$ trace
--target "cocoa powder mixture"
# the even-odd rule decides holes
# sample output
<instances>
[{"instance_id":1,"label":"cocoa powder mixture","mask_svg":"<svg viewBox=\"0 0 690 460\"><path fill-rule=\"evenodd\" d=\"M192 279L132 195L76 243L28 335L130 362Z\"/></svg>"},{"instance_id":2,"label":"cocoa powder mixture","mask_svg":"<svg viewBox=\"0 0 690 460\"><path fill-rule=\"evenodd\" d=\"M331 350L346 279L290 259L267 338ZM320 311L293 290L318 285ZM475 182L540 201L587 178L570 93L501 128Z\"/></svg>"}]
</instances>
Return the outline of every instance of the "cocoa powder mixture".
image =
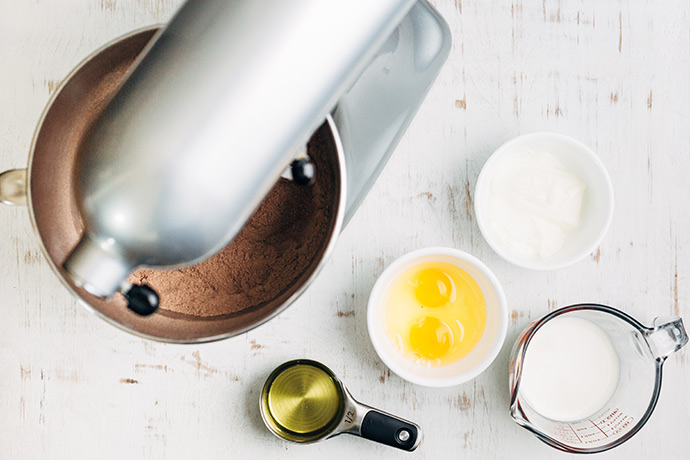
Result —
<instances>
[{"instance_id":1,"label":"cocoa powder mixture","mask_svg":"<svg viewBox=\"0 0 690 460\"><path fill-rule=\"evenodd\" d=\"M148 284L159 293L161 310L200 317L211 317L232 314L250 308L258 308L277 297L296 282L316 260L319 250L327 243L331 221L335 215L335 152L329 150L324 135L330 132L322 127L314 135L308 145L308 153L315 165L316 175L313 185L302 186L281 178L233 241L216 255L199 264L178 270L139 270L130 277L131 282Z\"/></svg>"}]
</instances>

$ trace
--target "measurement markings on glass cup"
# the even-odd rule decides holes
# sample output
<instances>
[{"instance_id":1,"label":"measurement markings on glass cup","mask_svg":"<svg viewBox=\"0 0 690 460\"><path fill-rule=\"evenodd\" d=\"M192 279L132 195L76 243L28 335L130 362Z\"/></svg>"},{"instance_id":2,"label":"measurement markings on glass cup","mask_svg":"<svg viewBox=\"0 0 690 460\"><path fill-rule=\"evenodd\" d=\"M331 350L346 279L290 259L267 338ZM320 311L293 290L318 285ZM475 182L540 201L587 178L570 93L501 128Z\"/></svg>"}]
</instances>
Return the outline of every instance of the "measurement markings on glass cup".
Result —
<instances>
[{"instance_id":1,"label":"measurement markings on glass cup","mask_svg":"<svg viewBox=\"0 0 690 460\"><path fill-rule=\"evenodd\" d=\"M622 412L617 407L606 416L605 422L607 426L611 428L612 432L611 434L614 435L618 434L630 426L635 419L631 416L627 415Z\"/></svg>"},{"instance_id":2,"label":"measurement markings on glass cup","mask_svg":"<svg viewBox=\"0 0 690 460\"><path fill-rule=\"evenodd\" d=\"M586 444L597 443L612 436L619 434L627 429L633 423L634 418L621 412L618 408L605 410L602 415L576 422L566 423L559 431L563 434L568 433L573 434L579 443Z\"/></svg>"}]
</instances>

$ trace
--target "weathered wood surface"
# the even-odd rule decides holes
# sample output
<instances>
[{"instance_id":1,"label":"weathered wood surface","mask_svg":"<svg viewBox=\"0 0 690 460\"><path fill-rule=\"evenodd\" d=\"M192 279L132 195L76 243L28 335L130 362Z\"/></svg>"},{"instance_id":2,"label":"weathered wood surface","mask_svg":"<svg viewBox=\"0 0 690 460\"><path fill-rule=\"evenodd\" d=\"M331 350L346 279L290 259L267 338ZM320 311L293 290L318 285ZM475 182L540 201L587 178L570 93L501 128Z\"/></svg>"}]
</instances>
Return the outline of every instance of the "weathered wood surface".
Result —
<instances>
[{"instance_id":1,"label":"weathered wood surface","mask_svg":"<svg viewBox=\"0 0 690 460\"><path fill-rule=\"evenodd\" d=\"M424 443L410 458L527 459L564 457L512 423L507 413L507 356L518 331L531 320L557 307L587 300L618 306L646 323L654 317L676 314L690 318L690 6L687 0L651 1L540 0L510 1L434 0L453 29L454 44L450 60L377 184L342 236L330 261L310 290L284 314L250 333L227 341L201 346L176 346L145 341L122 332L76 306L42 259L25 208L0 208L0 458L296 458L398 458L401 453L347 435L309 447L289 445L273 437L261 424L257 400L262 381L274 366L294 357L311 357L329 364L361 400L419 422L425 430ZM495 363L475 381L451 389L429 389L408 384L386 370L371 347L366 330L366 300L376 277L388 263L408 251L428 245L447 245L469 251L487 263L504 283L512 314L507 342ZM519 269L501 260L481 238L472 210L473 187L483 162L495 148L515 135L536 130L552 130L572 135L595 149L610 170L618 202L611 230L596 253L571 268L544 273ZM168 20L180 0L0 0L0 169L24 166L36 122L51 93L69 70L96 47L132 29ZM668 360L660 403L645 429L625 445L600 458L687 458L690 453L690 349Z\"/></svg>"}]
</instances>

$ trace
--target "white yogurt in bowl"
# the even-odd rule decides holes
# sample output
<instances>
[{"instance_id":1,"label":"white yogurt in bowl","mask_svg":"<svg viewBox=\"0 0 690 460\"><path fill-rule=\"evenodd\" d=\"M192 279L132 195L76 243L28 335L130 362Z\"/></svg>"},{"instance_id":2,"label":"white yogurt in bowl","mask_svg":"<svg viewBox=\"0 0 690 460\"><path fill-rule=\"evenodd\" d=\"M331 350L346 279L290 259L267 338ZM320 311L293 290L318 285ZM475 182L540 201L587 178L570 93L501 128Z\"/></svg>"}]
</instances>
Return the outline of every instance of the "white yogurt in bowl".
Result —
<instances>
[{"instance_id":1,"label":"white yogurt in bowl","mask_svg":"<svg viewBox=\"0 0 690 460\"><path fill-rule=\"evenodd\" d=\"M563 165L553 154L543 151L539 152L525 150L514 154L498 165L490 184L486 225L489 231L497 236L501 244L510 252L528 257L548 258L562 248L568 235L579 227L583 197L586 188L583 182Z\"/></svg>"},{"instance_id":2,"label":"white yogurt in bowl","mask_svg":"<svg viewBox=\"0 0 690 460\"><path fill-rule=\"evenodd\" d=\"M477 222L486 241L503 258L514 264L530 269L554 269L573 264L595 250L607 231L613 214L613 188L606 169L593 151L575 139L555 133L533 133L513 139L496 150L485 164L477 182L474 199Z\"/></svg>"}]
</instances>

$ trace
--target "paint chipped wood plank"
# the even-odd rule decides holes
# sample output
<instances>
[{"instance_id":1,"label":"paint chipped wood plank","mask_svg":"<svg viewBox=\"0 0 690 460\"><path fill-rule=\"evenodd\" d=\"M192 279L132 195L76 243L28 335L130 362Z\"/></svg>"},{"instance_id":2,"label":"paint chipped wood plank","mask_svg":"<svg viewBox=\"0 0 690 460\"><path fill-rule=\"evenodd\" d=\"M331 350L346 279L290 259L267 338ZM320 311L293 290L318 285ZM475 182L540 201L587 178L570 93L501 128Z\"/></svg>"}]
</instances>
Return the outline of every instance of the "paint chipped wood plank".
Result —
<instances>
[{"instance_id":1,"label":"paint chipped wood plank","mask_svg":"<svg viewBox=\"0 0 690 460\"><path fill-rule=\"evenodd\" d=\"M501 3L476 0L433 0L451 26L454 42L450 59L383 174L345 232L318 280L295 305L268 324L230 341L189 347L153 343L122 333L77 306L43 262L24 209L0 208L0 305L4 310L0 333L0 411L0 458L28 458L227 458L228 452L259 458L400 458L397 451L345 436L307 447L284 444L263 429L257 410L260 388L268 372L285 360L302 356L322 360L334 369L358 399L421 423L426 438L414 458L480 458L543 459L560 457L510 421L507 415L507 354L521 327L561 305L596 300L622 308L647 324L655 316L678 314L690 319L690 213L686 212L690 196L690 111L690 3L674 0L658 4L585 0L515 0ZM494 364L475 381L450 389L432 390L405 383L379 361L367 337L366 304L370 288L387 265L407 251L430 245L447 245L466 250L489 264L504 285L511 309L508 342ZM499 259L484 242L474 220L472 193L482 164L495 148L515 135L536 130L564 131L591 146L610 170L617 198L616 214L609 234L591 256L571 268L547 273L521 270ZM67 2L15 2L0 15L0 62L6 63L0 76L0 170L25 166L34 128L43 108L69 70L96 47L129 30L168 20L180 0L76 0ZM600 458L675 457L690 450L690 368L686 349L665 364L664 387L655 416L628 444Z\"/></svg>"}]
</instances>

